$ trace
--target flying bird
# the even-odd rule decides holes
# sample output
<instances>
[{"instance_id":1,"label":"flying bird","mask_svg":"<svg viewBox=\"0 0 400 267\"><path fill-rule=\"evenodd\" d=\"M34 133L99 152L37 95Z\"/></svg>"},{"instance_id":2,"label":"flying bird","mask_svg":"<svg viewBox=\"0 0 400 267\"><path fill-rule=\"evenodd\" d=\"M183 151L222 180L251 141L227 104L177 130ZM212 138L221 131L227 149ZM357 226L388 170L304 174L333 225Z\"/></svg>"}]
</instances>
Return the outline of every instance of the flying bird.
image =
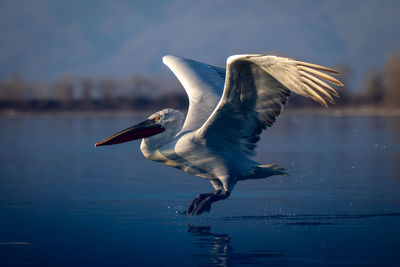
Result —
<instances>
[{"instance_id":1,"label":"flying bird","mask_svg":"<svg viewBox=\"0 0 400 267\"><path fill-rule=\"evenodd\" d=\"M186 116L180 111L173 109L164 109L153 114L143 122L119 132L95 144L96 147L121 143L142 138L141 151L147 159L153 160L209 180L214 188L214 192L197 195L188 207L187 214L191 216L210 211L212 203L228 198L237 182L242 180L266 178L275 175L287 175L285 169L275 164L263 165L251 159L262 131L273 125L286 103L291 92L310 98L327 107L326 101L334 103L332 96L339 97L338 93L324 81L343 87L342 82L325 73L337 75L341 73L328 67L287 58L260 54L231 55L227 60L226 69L217 67L186 58L170 55L164 56L163 61L172 71L184 87L189 99L189 108Z\"/></svg>"}]
</instances>

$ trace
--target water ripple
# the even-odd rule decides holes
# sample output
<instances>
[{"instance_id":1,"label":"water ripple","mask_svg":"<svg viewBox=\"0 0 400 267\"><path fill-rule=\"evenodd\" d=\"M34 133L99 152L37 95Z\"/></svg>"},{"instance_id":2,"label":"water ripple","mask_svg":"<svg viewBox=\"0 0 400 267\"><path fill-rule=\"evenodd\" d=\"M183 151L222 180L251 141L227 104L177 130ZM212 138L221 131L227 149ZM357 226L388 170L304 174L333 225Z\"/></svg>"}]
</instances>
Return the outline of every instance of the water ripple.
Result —
<instances>
[{"instance_id":1,"label":"water ripple","mask_svg":"<svg viewBox=\"0 0 400 267\"><path fill-rule=\"evenodd\" d=\"M311 221L318 220L332 220L355 219L363 219L375 217L400 217L400 213L376 213L374 214L286 214L288 215L283 214L261 215L232 216L222 217L222 220L267 220L300 221L313 220ZM307 224L332 224L334 223L323 223L311 222ZM308 222L295 223L289 224L305 224Z\"/></svg>"}]
</instances>

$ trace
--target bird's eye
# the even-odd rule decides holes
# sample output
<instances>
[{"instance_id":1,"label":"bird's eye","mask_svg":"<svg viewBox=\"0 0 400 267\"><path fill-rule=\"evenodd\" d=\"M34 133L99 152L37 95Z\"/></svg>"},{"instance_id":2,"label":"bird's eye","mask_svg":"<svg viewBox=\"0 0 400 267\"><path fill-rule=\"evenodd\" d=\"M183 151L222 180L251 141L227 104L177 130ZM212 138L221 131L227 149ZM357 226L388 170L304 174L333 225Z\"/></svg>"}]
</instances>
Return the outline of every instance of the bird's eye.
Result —
<instances>
[{"instance_id":1,"label":"bird's eye","mask_svg":"<svg viewBox=\"0 0 400 267\"><path fill-rule=\"evenodd\" d=\"M157 122L158 121L160 120L160 116L158 115L156 115L153 120Z\"/></svg>"}]
</instances>

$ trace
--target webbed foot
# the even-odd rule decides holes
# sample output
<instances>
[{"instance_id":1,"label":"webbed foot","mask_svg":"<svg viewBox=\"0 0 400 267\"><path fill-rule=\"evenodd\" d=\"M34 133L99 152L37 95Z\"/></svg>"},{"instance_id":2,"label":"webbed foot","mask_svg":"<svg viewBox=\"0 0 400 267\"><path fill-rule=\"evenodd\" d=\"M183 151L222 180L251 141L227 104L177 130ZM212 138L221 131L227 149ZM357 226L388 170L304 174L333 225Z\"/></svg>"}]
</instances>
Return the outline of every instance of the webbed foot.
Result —
<instances>
[{"instance_id":1,"label":"webbed foot","mask_svg":"<svg viewBox=\"0 0 400 267\"><path fill-rule=\"evenodd\" d=\"M209 212L211 208L211 204L214 202L228 198L230 194L229 192L221 193L221 191L217 191L215 192L203 194L199 194L196 198L192 200L191 204L189 206L187 213L188 216L199 215L204 212Z\"/></svg>"}]
</instances>

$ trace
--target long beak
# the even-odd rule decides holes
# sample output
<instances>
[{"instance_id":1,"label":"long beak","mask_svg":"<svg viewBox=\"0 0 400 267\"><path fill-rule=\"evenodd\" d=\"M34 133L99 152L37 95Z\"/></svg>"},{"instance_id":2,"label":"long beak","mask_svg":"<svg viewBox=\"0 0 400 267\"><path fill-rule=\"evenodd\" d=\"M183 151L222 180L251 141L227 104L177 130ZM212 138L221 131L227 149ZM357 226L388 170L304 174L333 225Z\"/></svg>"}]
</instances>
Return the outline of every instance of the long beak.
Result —
<instances>
[{"instance_id":1,"label":"long beak","mask_svg":"<svg viewBox=\"0 0 400 267\"><path fill-rule=\"evenodd\" d=\"M162 126L158 124L153 120L147 120L117 133L95 144L95 147L107 145L111 145L130 141L143 138L149 137L165 131L165 130Z\"/></svg>"}]
</instances>

